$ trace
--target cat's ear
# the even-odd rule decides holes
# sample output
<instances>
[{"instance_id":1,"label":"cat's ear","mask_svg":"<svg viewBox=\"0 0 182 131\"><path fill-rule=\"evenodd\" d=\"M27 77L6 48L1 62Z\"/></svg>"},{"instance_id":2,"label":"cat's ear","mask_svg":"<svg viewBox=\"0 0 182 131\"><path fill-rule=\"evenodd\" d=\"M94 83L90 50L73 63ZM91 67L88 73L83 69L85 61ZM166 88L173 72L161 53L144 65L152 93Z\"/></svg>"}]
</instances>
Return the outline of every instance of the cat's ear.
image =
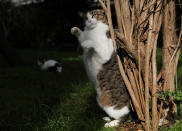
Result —
<instances>
[{"instance_id":1,"label":"cat's ear","mask_svg":"<svg viewBox=\"0 0 182 131\"><path fill-rule=\"evenodd\" d=\"M41 66L43 63L41 61L37 60L37 65Z\"/></svg>"},{"instance_id":2,"label":"cat's ear","mask_svg":"<svg viewBox=\"0 0 182 131\"><path fill-rule=\"evenodd\" d=\"M46 59L42 57L38 57L37 63L38 65L43 64L46 60Z\"/></svg>"}]
</instances>

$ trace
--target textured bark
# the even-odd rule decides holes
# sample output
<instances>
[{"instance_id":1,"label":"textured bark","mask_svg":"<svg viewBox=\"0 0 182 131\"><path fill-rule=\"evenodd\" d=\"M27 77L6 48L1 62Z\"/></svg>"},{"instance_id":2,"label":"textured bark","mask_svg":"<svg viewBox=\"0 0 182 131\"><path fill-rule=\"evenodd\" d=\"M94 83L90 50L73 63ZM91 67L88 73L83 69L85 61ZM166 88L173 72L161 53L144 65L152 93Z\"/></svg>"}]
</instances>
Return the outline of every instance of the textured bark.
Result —
<instances>
[{"instance_id":1,"label":"textured bark","mask_svg":"<svg viewBox=\"0 0 182 131\"><path fill-rule=\"evenodd\" d=\"M161 83L161 90L167 90L170 92L175 91L175 76L176 74L178 61L180 52L180 47L179 49L181 38L181 33L182 31L180 31L180 35L179 38L177 37L176 30L175 21L176 17L175 8L175 1L171 0L170 1L166 0L164 2L163 25L163 38L162 57L162 69L158 78L160 81L158 82ZM170 109L166 111L167 110L163 109L161 111L161 117L163 120L165 125L166 124L173 124L176 122L177 108L176 104L174 102L172 97L170 97L169 100L164 101L163 103L171 103ZM169 121L169 117L175 118ZM159 78L163 78L161 79L159 79ZM171 114L170 116L168 115Z\"/></svg>"},{"instance_id":2,"label":"textured bark","mask_svg":"<svg viewBox=\"0 0 182 131\"><path fill-rule=\"evenodd\" d=\"M152 27L151 27L153 24L153 15L151 15L149 19L149 29L148 40L146 53L145 64L145 70L144 68L145 74L145 80L144 78L145 84L145 122L146 126L145 129L147 131L151 130L149 129L150 127L150 123L149 108L149 86L150 82L149 84L150 69L150 49L152 42L151 44L152 38Z\"/></svg>"},{"instance_id":3,"label":"textured bark","mask_svg":"<svg viewBox=\"0 0 182 131\"><path fill-rule=\"evenodd\" d=\"M110 0L107 0L105 4L102 0L98 0L105 11L108 21L112 39L114 43L114 47L116 52L119 50L124 54L122 59L117 55L118 63L121 75L124 81L130 95L132 102L134 108L146 131L148 131L152 129L156 131L158 130L158 126L159 120L164 113L163 104L168 102L173 104L172 108L173 112L171 114L175 116L176 106L171 97L168 101L164 100L157 106L158 93L165 90L174 91L174 82L179 56L180 50L181 34L181 30L179 40L176 35L175 24L175 2L172 0L147 0L149 1L141 0L134 0L132 4L127 0L114 0L114 3L117 20L118 28L119 32L114 32L112 24L110 6ZM157 75L157 67L156 58L158 38L162 23L163 23L163 64L162 71ZM149 111L149 101L152 100L152 118L150 118ZM120 44L120 46L116 46L116 41ZM152 125L150 125L150 119L152 119Z\"/></svg>"},{"instance_id":4,"label":"textured bark","mask_svg":"<svg viewBox=\"0 0 182 131\"><path fill-rule=\"evenodd\" d=\"M176 59L178 56L180 54L177 54L176 58L173 59L171 59L172 57L173 52L174 54L174 50L177 46L177 43L178 39L176 34L175 23L175 2L173 1L172 0L167 3L167 0L165 0L164 12L163 19L163 46L162 51L163 49L163 56L162 54L163 59L162 64L162 78L164 79L164 83L163 88L165 90L174 91L175 89L174 81L175 81L176 68L177 62L176 64Z\"/></svg>"}]
</instances>

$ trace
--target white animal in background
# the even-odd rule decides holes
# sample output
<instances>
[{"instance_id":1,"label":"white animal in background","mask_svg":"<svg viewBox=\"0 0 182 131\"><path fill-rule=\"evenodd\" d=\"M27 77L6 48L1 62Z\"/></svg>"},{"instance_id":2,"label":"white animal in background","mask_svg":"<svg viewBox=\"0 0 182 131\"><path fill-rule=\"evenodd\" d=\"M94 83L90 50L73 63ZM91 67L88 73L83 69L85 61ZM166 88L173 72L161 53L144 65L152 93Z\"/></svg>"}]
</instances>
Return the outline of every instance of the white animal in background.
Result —
<instances>
[{"instance_id":1,"label":"white animal in background","mask_svg":"<svg viewBox=\"0 0 182 131\"><path fill-rule=\"evenodd\" d=\"M55 72L53 71L58 72L62 72L62 66L61 65L58 61L50 59L49 60L43 61L43 62L39 60L38 59L37 63L40 67L41 70L46 71L50 71Z\"/></svg>"}]
</instances>

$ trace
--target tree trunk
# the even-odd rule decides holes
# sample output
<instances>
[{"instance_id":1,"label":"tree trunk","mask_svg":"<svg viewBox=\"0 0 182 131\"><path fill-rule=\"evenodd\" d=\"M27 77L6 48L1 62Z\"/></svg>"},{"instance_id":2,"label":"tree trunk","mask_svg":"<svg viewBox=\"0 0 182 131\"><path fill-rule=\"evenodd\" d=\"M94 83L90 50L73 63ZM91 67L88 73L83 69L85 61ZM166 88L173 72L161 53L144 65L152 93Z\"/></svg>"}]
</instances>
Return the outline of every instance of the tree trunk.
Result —
<instances>
[{"instance_id":1,"label":"tree trunk","mask_svg":"<svg viewBox=\"0 0 182 131\"><path fill-rule=\"evenodd\" d=\"M174 52L177 47L178 37L177 39L175 24L175 15L176 17L175 10L175 2L172 0L167 3L167 0L165 0L164 7L163 24L163 39L162 56L162 78L165 80L164 83L163 89L165 90L174 91L175 89L175 76L177 69L176 69L177 67L176 58L172 58ZM178 54L177 52L176 57L179 57L179 53Z\"/></svg>"}]
</instances>

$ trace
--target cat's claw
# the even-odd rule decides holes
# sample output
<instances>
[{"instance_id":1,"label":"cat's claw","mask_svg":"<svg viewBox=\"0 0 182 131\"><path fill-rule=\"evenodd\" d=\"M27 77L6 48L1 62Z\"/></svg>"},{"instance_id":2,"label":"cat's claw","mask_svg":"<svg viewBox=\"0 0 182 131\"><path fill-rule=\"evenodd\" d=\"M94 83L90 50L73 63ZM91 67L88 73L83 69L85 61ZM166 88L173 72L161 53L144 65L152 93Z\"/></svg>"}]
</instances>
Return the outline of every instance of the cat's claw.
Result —
<instances>
[{"instance_id":1,"label":"cat's claw","mask_svg":"<svg viewBox=\"0 0 182 131\"><path fill-rule=\"evenodd\" d=\"M120 121L121 120L114 120L110 122L108 122L103 126L107 128L108 127L115 127L119 125Z\"/></svg>"},{"instance_id":2,"label":"cat's claw","mask_svg":"<svg viewBox=\"0 0 182 131\"><path fill-rule=\"evenodd\" d=\"M71 27L71 34L76 35L76 36L80 34L81 30L77 27L73 27L72 29Z\"/></svg>"},{"instance_id":3,"label":"cat's claw","mask_svg":"<svg viewBox=\"0 0 182 131\"><path fill-rule=\"evenodd\" d=\"M106 117L108 116L101 118L105 121L110 122L111 121L110 117Z\"/></svg>"}]
</instances>

